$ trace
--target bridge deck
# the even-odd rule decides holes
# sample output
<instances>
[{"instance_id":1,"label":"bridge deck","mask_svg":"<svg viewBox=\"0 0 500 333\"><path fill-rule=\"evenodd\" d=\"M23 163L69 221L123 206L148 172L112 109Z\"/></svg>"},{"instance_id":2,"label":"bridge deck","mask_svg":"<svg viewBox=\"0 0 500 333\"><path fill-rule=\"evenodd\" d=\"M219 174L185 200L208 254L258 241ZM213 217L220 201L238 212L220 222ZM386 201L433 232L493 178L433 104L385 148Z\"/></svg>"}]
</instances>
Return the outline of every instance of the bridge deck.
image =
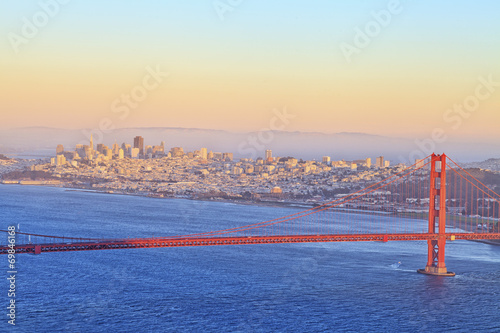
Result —
<instances>
[{"instance_id":1,"label":"bridge deck","mask_svg":"<svg viewBox=\"0 0 500 333\"><path fill-rule=\"evenodd\" d=\"M58 252L104 250L117 249L152 248L198 246L246 245L255 244L305 243L322 242L342 242L365 241L379 241L383 242L392 241L408 241L429 240L438 239L438 234L421 233L417 234L363 234L341 235L306 235L262 236L234 237L167 238L154 238L122 239L95 241L89 242L33 244L21 244L15 246L16 253L28 253L37 254L43 252ZM471 240L500 239L500 233L446 233L445 236L448 241L453 239L460 240ZM0 246L0 254L8 254L9 246Z\"/></svg>"}]
</instances>

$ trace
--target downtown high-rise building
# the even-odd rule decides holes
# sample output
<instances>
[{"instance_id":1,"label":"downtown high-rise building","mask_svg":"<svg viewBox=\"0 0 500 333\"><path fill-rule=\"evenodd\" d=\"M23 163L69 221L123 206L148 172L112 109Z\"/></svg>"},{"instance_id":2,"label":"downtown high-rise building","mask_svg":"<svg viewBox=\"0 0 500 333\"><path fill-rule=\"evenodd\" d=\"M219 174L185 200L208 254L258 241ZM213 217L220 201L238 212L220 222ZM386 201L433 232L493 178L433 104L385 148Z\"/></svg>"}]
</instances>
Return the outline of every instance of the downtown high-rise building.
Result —
<instances>
[{"instance_id":1,"label":"downtown high-rise building","mask_svg":"<svg viewBox=\"0 0 500 333\"><path fill-rule=\"evenodd\" d=\"M134 139L134 143L133 148L137 148L139 149L139 153L140 155L144 155L144 138L140 136L136 136Z\"/></svg>"},{"instance_id":2,"label":"downtown high-rise building","mask_svg":"<svg viewBox=\"0 0 500 333\"><path fill-rule=\"evenodd\" d=\"M170 151L172 157L183 157L184 155L184 151L182 147L172 147Z\"/></svg>"},{"instance_id":3,"label":"downtown high-rise building","mask_svg":"<svg viewBox=\"0 0 500 333\"><path fill-rule=\"evenodd\" d=\"M376 162L375 166L378 168L383 168L385 167L384 158L385 157L381 156L376 158Z\"/></svg>"},{"instance_id":4,"label":"downtown high-rise building","mask_svg":"<svg viewBox=\"0 0 500 333\"><path fill-rule=\"evenodd\" d=\"M206 160L208 157L207 148L201 148L200 151L200 156L201 158Z\"/></svg>"},{"instance_id":5,"label":"downtown high-rise building","mask_svg":"<svg viewBox=\"0 0 500 333\"><path fill-rule=\"evenodd\" d=\"M113 155L118 155L119 153L120 146L116 143L116 140L112 147L112 151Z\"/></svg>"},{"instance_id":6,"label":"downtown high-rise building","mask_svg":"<svg viewBox=\"0 0 500 333\"><path fill-rule=\"evenodd\" d=\"M137 148L133 147L135 148L131 148L130 153L130 157L133 158L137 158L139 157L140 149L141 148Z\"/></svg>"},{"instance_id":7,"label":"downtown high-rise building","mask_svg":"<svg viewBox=\"0 0 500 333\"><path fill-rule=\"evenodd\" d=\"M101 143L98 143L96 148L99 153L103 154L104 152L105 145Z\"/></svg>"}]
</instances>

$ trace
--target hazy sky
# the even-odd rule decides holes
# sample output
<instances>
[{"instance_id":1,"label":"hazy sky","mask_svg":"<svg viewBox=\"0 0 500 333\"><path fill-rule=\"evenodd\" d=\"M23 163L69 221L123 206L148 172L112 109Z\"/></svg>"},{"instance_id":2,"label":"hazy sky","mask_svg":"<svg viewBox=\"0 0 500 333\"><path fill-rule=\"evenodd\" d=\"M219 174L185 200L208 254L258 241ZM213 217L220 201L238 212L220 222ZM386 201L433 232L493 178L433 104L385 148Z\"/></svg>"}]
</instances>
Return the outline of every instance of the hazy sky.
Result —
<instances>
[{"instance_id":1,"label":"hazy sky","mask_svg":"<svg viewBox=\"0 0 500 333\"><path fill-rule=\"evenodd\" d=\"M0 3L0 92L1 128L44 126L64 128L97 128L103 120L116 127L158 126L207 128L237 131L252 131L268 127L274 116L273 109L286 110L295 116L283 129L291 131L356 132L395 136L428 136L434 128L442 128L448 135L468 139L500 139L500 84L483 84L478 78L500 82L500 1L400 1L399 6L387 1L271 1L266 0L224 1L116 1L73 0L61 5L55 0L19 1L5 0ZM157 69L170 75L155 79L149 74ZM457 111L464 102L470 111ZM43 10L39 3L53 3Z\"/></svg>"}]
</instances>

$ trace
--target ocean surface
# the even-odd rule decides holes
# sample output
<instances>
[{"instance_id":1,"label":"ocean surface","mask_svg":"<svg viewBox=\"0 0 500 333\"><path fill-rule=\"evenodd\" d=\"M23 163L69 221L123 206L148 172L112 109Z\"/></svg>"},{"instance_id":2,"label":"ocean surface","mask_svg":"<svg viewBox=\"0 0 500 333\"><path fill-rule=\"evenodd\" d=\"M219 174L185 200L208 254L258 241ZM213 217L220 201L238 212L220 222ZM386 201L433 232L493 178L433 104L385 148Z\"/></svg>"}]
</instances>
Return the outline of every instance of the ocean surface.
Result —
<instances>
[{"instance_id":1,"label":"ocean surface","mask_svg":"<svg viewBox=\"0 0 500 333\"><path fill-rule=\"evenodd\" d=\"M417 274L416 269L426 266L426 242L370 242L260 245L147 249L137 249L17 255L16 298L16 327L7 324L8 286L6 279L0 279L0 301L4 313L0 317L0 332L333 332L500 332L500 247L475 242L455 241L447 244L446 262L449 270L458 273L454 278L433 277ZM300 211L295 208L280 208L173 199L161 199L71 191L55 188L0 185L0 228L18 224L23 232L85 237L135 237L158 236L214 230L258 222ZM0 256L0 267L7 278L7 256Z\"/></svg>"}]
</instances>

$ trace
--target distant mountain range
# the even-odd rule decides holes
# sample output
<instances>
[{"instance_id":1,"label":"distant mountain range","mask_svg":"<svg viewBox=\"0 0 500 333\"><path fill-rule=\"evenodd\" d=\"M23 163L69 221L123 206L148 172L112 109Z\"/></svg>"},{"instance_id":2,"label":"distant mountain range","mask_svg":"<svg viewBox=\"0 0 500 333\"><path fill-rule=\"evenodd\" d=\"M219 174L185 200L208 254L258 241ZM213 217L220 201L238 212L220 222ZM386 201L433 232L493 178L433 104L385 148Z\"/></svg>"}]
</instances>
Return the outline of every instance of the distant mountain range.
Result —
<instances>
[{"instance_id":1,"label":"distant mountain range","mask_svg":"<svg viewBox=\"0 0 500 333\"><path fill-rule=\"evenodd\" d=\"M115 141L119 144L125 142L133 145L133 138L138 135L143 137L146 145L158 145L164 140L167 148L179 146L188 152L204 147L215 152L233 152L235 157L263 157L266 149L272 149L274 156L291 156L307 159L319 159L323 156L329 156L334 160L346 160L363 159L369 157L374 158L381 155L395 163L412 161L425 153L430 153L432 148L437 153L445 152L456 160L467 162L482 160L500 155L500 143L463 143L451 141L434 146L429 140L420 148L413 139L396 138L360 133L340 133L330 134L314 132L289 132L283 131L238 133L220 130L187 128L155 127L152 128L127 128L117 129L104 133L95 130L93 137L94 144L101 143L111 146ZM73 130L42 127L27 127L0 131L0 152L9 156L28 154L39 156L54 156L57 144L63 144L66 150L72 150L78 142L88 144L90 136L90 129Z\"/></svg>"}]
</instances>

